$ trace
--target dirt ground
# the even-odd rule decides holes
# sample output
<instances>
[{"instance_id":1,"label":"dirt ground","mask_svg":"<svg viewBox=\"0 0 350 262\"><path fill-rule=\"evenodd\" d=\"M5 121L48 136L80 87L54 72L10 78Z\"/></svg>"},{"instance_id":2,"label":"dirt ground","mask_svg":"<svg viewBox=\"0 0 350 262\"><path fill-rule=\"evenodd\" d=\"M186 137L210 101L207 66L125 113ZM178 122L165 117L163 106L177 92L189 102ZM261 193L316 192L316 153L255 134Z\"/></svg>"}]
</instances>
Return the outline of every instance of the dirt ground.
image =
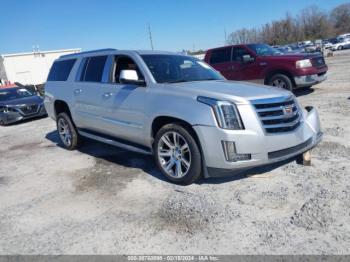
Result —
<instances>
[{"instance_id":1,"label":"dirt ground","mask_svg":"<svg viewBox=\"0 0 350 262\"><path fill-rule=\"evenodd\" d=\"M261 169L239 176L222 179L209 179L186 187L174 185L164 180L150 157L128 152L96 142L88 143L78 151L67 151L59 146L54 122L47 118L0 128L0 254L304 254L350 254L350 51L343 51L328 59L329 79L311 90L296 92L303 106L312 105L318 108L324 132L324 139L312 153L312 167L302 166L292 161L275 168Z\"/></svg>"}]
</instances>

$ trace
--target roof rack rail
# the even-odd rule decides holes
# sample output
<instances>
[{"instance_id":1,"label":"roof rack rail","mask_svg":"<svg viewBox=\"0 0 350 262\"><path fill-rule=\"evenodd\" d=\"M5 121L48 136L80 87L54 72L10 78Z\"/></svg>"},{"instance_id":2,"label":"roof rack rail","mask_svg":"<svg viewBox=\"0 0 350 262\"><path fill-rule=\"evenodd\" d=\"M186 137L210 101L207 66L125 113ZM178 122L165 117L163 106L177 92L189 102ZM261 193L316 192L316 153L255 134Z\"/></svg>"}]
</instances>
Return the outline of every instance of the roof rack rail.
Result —
<instances>
[{"instance_id":1,"label":"roof rack rail","mask_svg":"<svg viewBox=\"0 0 350 262\"><path fill-rule=\"evenodd\" d=\"M69 54L61 56L60 57L60 58L64 58L72 56L79 54L79 55L84 54L86 54L98 52L112 51L116 51L118 49L111 48L107 48L105 49L101 49L86 51L77 53Z\"/></svg>"}]
</instances>

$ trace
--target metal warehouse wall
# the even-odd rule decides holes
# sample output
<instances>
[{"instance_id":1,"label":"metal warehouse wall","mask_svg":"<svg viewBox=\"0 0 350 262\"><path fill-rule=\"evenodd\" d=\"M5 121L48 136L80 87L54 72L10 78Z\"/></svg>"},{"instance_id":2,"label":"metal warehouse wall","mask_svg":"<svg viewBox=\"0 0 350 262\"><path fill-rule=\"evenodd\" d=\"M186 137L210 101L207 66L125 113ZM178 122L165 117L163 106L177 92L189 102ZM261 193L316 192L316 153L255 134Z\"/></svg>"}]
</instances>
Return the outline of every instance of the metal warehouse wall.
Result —
<instances>
[{"instance_id":1,"label":"metal warehouse wall","mask_svg":"<svg viewBox=\"0 0 350 262\"><path fill-rule=\"evenodd\" d=\"M82 49L68 49L66 50L42 51L27 53L9 54L1 56L2 63L6 73L6 77L2 76L0 77L11 82L18 82L22 84L36 84L34 85L45 83L51 66L54 60L63 55L80 52Z\"/></svg>"}]
</instances>

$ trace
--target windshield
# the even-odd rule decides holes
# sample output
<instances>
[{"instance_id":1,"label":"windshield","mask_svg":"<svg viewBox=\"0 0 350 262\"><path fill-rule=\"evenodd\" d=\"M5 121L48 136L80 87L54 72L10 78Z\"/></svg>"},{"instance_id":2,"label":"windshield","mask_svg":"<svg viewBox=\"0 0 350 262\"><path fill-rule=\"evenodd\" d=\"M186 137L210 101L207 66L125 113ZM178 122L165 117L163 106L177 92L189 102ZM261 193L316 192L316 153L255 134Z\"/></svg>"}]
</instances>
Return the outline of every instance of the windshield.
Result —
<instances>
[{"instance_id":1,"label":"windshield","mask_svg":"<svg viewBox=\"0 0 350 262\"><path fill-rule=\"evenodd\" d=\"M16 99L21 98L33 96L34 94L27 90L28 89L20 88L10 88L12 89L7 89L1 90L0 88L0 101L7 101Z\"/></svg>"},{"instance_id":2,"label":"windshield","mask_svg":"<svg viewBox=\"0 0 350 262\"><path fill-rule=\"evenodd\" d=\"M259 56L268 56L279 55L282 53L276 49L271 47L271 46L264 44L250 44L247 46Z\"/></svg>"},{"instance_id":3,"label":"windshield","mask_svg":"<svg viewBox=\"0 0 350 262\"><path fill-rule=\"evenodd\" d=\"M143 55L141 56L151 72L157 83L165 83L188 82L193 81L216 80L223 80L224 78L217 72L204 62L192 57L180 55Z\"/></svg>"}]
</instances>

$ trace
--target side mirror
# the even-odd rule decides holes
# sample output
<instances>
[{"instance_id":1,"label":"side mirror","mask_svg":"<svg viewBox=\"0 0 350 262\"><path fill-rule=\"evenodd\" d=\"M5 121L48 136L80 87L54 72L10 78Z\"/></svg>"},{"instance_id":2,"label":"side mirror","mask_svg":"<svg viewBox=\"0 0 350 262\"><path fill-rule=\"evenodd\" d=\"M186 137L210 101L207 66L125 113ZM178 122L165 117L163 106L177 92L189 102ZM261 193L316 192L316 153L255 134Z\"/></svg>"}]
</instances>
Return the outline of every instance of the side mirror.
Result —
<instances>
[{"instance_id":1,"label":"side mirror","mask_svg":"<svg viewBox=\"0 0 350 262\"><path fill-rule=\"evenodd\" d=\"M254 62L255 60L255 58L248 54L244 55L243 55L242 59L243 57L243 62L246 63Z\"/></svg>"},{"instance_id":2,"label":"side mirror","mask_svg":"<svg viewBox=\"0 0 350 262\"><path fill-rule=\"evenodd\" d=\"M138 85L142 86L145 85L145 81L143 79L139 79L136 70L123 70L120 72L119 81L120 83L125 84L129 84Z\"/></svg>"}]
</instances>

